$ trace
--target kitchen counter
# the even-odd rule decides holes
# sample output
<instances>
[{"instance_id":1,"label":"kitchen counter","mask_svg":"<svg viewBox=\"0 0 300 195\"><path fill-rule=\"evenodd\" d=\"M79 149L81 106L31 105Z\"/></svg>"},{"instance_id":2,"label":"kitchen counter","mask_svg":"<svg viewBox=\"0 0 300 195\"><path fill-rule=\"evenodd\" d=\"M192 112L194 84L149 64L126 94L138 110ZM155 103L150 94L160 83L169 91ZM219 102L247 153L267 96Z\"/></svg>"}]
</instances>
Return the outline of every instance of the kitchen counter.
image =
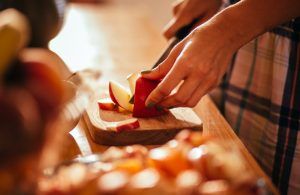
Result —
<instances>
[{"instance_id":1,"label":"kitchen counter","mask_svg":"<svg viewBox=\"0 0 300 195\"><path fill-rule=\"evenodd\" d=\"M167 44L166 40L162 36L158 25L154 22L149 9L153 9L146 6L141 3L136 4L128 3L120 3L123 1L107 1L96 5L83 5L71 4L67 11L65 25L60 33L50 44L50 48L61 56L69 66L72 71L76 71L88 68L99 69L102 73L102 78L101 82L104 86L111 79L121 82L125 82L126 76L131 73L145 69L149 69L164 49ZM212 101L209 96L205 96L194 109L195 111L203 121L204 126L203 130L204 134L211 134L229 143L238 147L245 159L245 163L248 168L254 171L255 174L265 179L268 187L274 194L278 194L275 188L269 179L220 113ZM70 132L71 137L66 135L66 140L70 141L67 147L68 153L64 157L64 161L77 155L85 155L100 152L108 148L96 144L92 141L84 121L80 120L79 124ZM74 139L75 142L71 143Z\"/></svg>"}]
</instances>

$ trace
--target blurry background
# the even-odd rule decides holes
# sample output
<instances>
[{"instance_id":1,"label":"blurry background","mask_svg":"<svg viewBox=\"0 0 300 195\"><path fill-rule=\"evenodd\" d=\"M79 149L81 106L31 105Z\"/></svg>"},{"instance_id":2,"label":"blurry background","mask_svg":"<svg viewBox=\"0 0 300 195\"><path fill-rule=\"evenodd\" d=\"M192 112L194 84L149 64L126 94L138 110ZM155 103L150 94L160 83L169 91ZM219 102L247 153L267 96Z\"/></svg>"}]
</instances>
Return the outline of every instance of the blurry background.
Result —
<instances>
[{"instance_id":1,"label":"blurry background","mask_svg":"<svg viewBox=\"0 0 300 195\"><path fill-rule=\"evenodd\" d=\"M73 72L86 68L92 68L101 69L104 76L109 77L109 73L113 68L114 64L118 64L118 67L126 68L125 72L131 73L131 72L151 67L151 64L145 64L145 57L140 57L135 55L137 50L146 52L149 57L149 62L154 62L159 56L166 45L161 42L166 43L161 33L164 26L171 17L171 6L172 0L104 0L94 4L70 4L66 11L66 16L62 30L56 38L50 42L50 49L59 54ZM153 33L157 35L155 38L159 37L163 40L154 40L149 42L149 36L153 36ZM151 48L160 48L158 51ZM142 32L140 29L144 29Z\"/></svg>"}]
</instances>

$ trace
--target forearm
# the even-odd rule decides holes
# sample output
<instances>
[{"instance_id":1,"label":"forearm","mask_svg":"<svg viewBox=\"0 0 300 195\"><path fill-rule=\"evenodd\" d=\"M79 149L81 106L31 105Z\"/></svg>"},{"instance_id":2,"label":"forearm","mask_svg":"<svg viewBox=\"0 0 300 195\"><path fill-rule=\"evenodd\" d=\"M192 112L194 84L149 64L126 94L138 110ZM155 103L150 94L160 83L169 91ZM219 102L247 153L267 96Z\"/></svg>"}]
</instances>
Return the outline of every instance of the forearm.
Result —
<instances>
[{"instance_id":1,"label":"forearm","mask_svg":"<svg viewBox=\"0 0 300 195\"><path fill-rule=\"evenodd\" d=\"M233 49L236 50L257 36L278 25L300 16L300 1L298 0L243 0L228 8L222 11L214 17L205 25L211 26L221 33L227 43L231 44Z\"/></svg>"}]
</instances>

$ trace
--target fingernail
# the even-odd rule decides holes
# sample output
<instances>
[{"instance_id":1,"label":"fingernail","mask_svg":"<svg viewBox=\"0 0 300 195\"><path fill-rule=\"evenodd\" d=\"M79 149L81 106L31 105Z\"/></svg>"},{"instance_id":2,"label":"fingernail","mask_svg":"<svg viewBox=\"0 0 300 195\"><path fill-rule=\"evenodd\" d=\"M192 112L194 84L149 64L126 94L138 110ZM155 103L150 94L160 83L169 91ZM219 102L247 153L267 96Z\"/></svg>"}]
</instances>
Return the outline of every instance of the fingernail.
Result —
<instances>
[{"instance_id":1,"label":"fingernail","mask_svg":"<svg viewBox=\"0 0 300 195\"><path fill-rule=\"evenodd\" d=\"M156 106L156 107L158 111L163 111L164 109L164 107L159 105Z\"/></svg>"},{"instance_id":2,"label":"fingernail","mask_svg":"<svg viewBox=\"0 0 300 195\"><path fill-rule=\"evenodd\" d=\"M140 74L147 74L153 71L151 70L145 70L140 72L142 73Z\"/></svg>"},{"instance_id":3,"label":"fingernail","mask_svg":"<svg viewBox=\"0 0 300 195\"><path fill-rule=\"evenodd\" d=\"M148 108L150 108L154 106L156 104L154 102L150 102L145 106Z\"/></svg>"}]
</instances>

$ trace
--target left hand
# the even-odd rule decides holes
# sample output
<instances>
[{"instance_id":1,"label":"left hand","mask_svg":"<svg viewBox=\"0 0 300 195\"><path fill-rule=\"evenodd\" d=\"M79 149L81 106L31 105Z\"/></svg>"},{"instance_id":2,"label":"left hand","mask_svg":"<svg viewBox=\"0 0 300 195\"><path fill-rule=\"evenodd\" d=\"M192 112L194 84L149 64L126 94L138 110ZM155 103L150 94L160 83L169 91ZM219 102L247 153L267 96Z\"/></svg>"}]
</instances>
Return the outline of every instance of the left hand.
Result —
<instances>
[{"instance_id":1,"label":"left hand","mask_svg":"<svg viewBox=\"0 0 300 195\"><path fill-rule=\"evenodd\" d=\"M165 27L164 32L164 36L168 39L172 38L176 33L179 29L186 25L190 24L193 20L197 18L199 22L194 26L198 26L208 20L217 13L220 8L222 4L222 0L178 0L180 1L176 1L173 5L173 17Z\"/></svg>"}]
</instances>

